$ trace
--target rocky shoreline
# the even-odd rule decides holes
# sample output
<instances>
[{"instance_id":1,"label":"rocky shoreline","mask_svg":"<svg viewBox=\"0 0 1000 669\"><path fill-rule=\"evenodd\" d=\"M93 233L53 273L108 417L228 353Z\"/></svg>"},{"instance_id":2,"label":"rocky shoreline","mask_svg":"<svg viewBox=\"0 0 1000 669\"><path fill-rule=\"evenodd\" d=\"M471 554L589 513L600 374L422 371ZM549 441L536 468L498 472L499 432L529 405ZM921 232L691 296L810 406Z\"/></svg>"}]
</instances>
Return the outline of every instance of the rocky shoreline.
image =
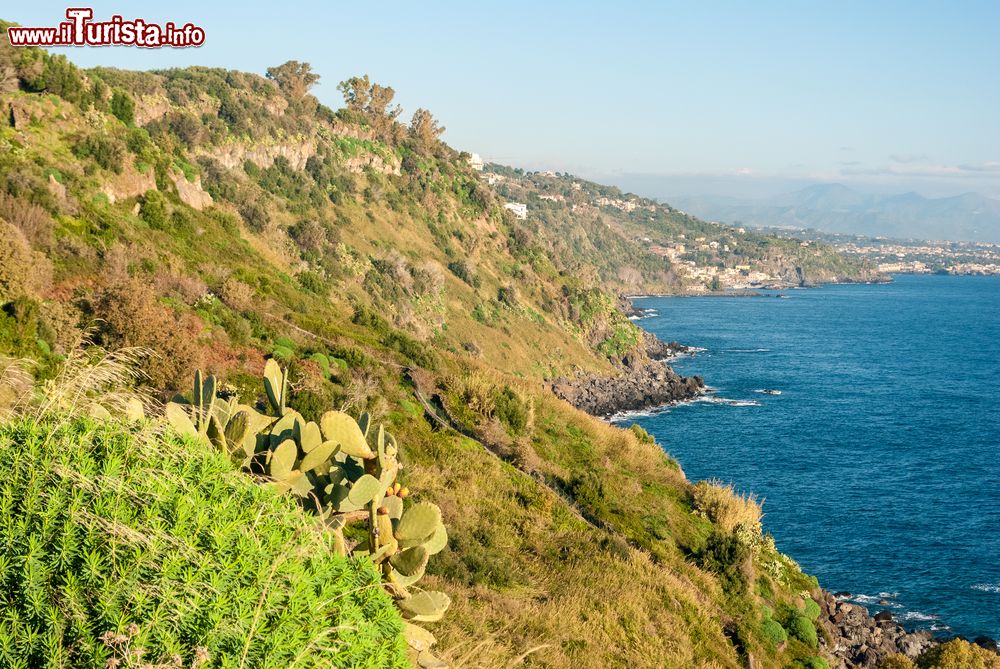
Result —
<instances>
[{"instance_id":1,"label":"rocky shoreline","mask_svg":"<svg viewBox=\"0 0 1000 669\"><path fill-rule=\"evenodd\" d=\"M832 594L823 590L819 602L821 611L818 622L824 633L828 653L841 661L840 666L844 669L872 669L885 659L899 653L913 660L931 648L955 637L938 637L930 630L908 630L898 623L891 612L884 610L872 615L865 606L847 601L848 593ZM992 652L998 652L997 641L983 636L969 641Z\"/></svg>"},{"instance_id":2,"label":"rocky shoreline","mask_svg":"<svg viewBox=\"0 0 1000 669\"><path fill-rule=\"evenodd\" d=\"M645 333L644 356L627 356L622 360L622 372L615 376L605 376L591 373L581 374L574 378L561 377L552 383L551 390L557 396L591 415L605 417L628 411L636 411L693 399L703 394L706 389L703 379L698 376L684 377L676 373L666 364L668 360L694 350L675 342L662 342L649 333Z\"/></svg>"},{"instance_id":3,"label":"rocky shoreline","mask_svg":"<svg viewBox=\"0 0 1000 669\"><path fill-rule=\"evenodd\" d=\"M819 602L821 611L818 622L826 634L829 652L842 661L843 669L865 669L873 667L886 658L899 653L913 660L938 642L931 631L925 630L909 632L895 621L891 613L884 611L872 616L864 606L845 601L824 590Z\"/></svg>"}]
</instances>

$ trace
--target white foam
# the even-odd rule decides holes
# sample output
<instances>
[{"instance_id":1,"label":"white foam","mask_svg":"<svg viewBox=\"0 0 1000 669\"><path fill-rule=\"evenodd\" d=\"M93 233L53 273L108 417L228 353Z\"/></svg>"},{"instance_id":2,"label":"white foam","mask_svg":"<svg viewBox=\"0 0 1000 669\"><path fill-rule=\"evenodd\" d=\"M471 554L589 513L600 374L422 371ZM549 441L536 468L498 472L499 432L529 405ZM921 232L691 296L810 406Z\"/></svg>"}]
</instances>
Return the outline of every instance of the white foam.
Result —
<instances>
[{"instance_id":1,"label":"white foam","mask_svg":"<svg viewBox=\"0 0 1000 669\"><path fill-rule=\"evenodd\" d=\"M899 592L880 592L875 595L855 594L842 598L844 599L856 602L865 605L876 605L898 607L901 605L890 601L898 597ZM888 604L879 604L884 601L890 602Z\"/></svg>"},{"instance_id":2,"label":"white foam","mask_svg":"<svg viewBox=\"0 0 1000 669\"><path fill-rule=\"evenodd\" d=\"M978 590L984 592L995 594L1000 594L1000 583L995 584L983 583L972 585L972 589Z\"/></svg>"},{"instance_id":3,"label":"white foam","mask_svg":"<svg viewBox=\"0 0 1000 669\"><path fill-rule=\"evenodd\" d=\"M703 403L739 407L762 406L759 402L751 400L738 400L715 396L703 396L694 401Z\"/></svg>"},{"instance_id":4,"label":"white foam","mask_svg":"<svg viewBox=\"0 0 1000 669\"><path fill-rule=\"evenodd\" d=\"M766 348L733 348L731 349L724 349L724 352L737 353L751 353L766 352L770 352L770 349Z\"/></svg>"},{"instance_id":5,"label":"white foam","mask_svg":"<svg viewBox=\"0 0 1000 669\"><path fill-rule=\"evenodd\" d=\"M763 394L774 395L781 395L783 391L772 389L756 389L752 392Z\"/></svg>"},{"instance_id":6,"label":"white foam","mask_svg":"<svg viewBox=\"0 0 1000 669\"><path fill-rule=\"evenodd\" d=\"M917 611L907 611L898 615L898 617L901 621L910 622L929 622L938 620L940 616L933 614L929 614Z\"/></svg>"}]
</instances>

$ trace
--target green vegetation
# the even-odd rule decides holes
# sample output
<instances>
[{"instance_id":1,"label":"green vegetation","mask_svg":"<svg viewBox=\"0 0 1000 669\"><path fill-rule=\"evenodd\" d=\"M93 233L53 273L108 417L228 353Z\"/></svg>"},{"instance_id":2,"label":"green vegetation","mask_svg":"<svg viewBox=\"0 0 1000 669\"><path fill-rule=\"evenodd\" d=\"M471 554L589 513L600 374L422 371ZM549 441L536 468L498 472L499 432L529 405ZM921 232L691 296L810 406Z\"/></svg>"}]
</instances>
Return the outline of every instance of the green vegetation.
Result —
<instances>
[{"instance_id":1,"label":"green vegetation","mask_svg":"<svg viewBox=\"0 0 1000 669\"><path fill-rule=\"evenodd\" d=\"M662 206L629 213L580 206L617 191L562 175L553 177L496 168L509 181L490 187L461 154L440 141L440 124L424 109L403 124L392 90L361 75L342 82L344 109L328 110L308 92L317 79L307 64L291 62L258 75L198 67L144 73L98 68L82 73L60 56L8 47L0 30L0 72L11 74L0 103L7 112L0 143L0 411L34 380L49 383L37 396L63 411L102 416L133 406L110 387L82 394L58 389L66 378L90 378L78 358L103 355L90 342L115 351L152 352L125 382L128 392L168 400L168 418L190 437L155 436L136 426L79 422L60 427L41 422L29 452L97 468L93 453L115 448L111 474L184 507L206 500L185 519L182 539L200 551L221 550L178 576L205 599L236 564L248 569L233 597L192 609L183 601L157 615L159 601L184 594L147 571L159 558L127 566L147 548L125 546L140 535L107 535L99 573L150 588L86 590L94 609L45 611L34 582L24 588L26 607L0 616L8 626L44 616L46 636L86 628L96 659L142 643L151 662L178 650L189 664L206 639L211 664L224 657L227 634L264 645L288 638L282 628L258 640L241 622L260 598L279 538L294 549L283 565L302 579L279 591L268 625L305 617L298 603L329 614L300 624L283 666L316 641L348 654L328 666L393 666L405 648L430 647L447 662L471 669L523 664L560 669L615 666L742 667L780 668L818 655L796 636L783 645L761 612L769 606L782 622L817 585L760 530L761 506L723 486L688 483L677 464L642 429L620 430L578 412L545 390L545 381L579 371L609 373L645 356L641 333L620 310L617 292L685 290L691 286L640 239L655 235L735 235ZM94 514L109 512L136 531L169 532L178 519L153 498L148 526L143 505L121 508L131 497L94 485ZM816 260L794 242L747 235L747 244L716 261L730 263L755 254L784 268ZM229 549L206 540L208 531L267 545L221 564ZM503 198L524 197L532 213L520 222L503 210ZM325 560L294 561L297 549L319 543ZM179 501L161 473L198 493ZM39 466L39 481L65 482L59 472ZM158 624L168 615L196 617L190 625ZM372 586L349 595L331 591L351 582ZM564 201L540 200L538 193L557 186ZM127 637L107 646L98 637L108 631ZM309 650L300 664L321 663L326 656ZM32 358L31 379L13 358ZM28 434L28 423L15 422L9 434ZM19 445L3 463L18 467ZM211 464L212 477L198 478L203 463ZM192 388L193 369L207 370ZM203 519L223 519L205 531Z\"/></svg>"},{"instance_id":2,"label":"green vegetation","mask_svg":"<svg viewBox=\"0 0 1000 669\"><path fill-rule=\"evenodd\" d=\"M789 635L815 649L818 643L817 632L813 623L808 617L797 611L793 611L790 615L786 623Z\"/></svg>"},{"instance_id":3,"label":"green vegetation","mask_svg":"<svg viewBox=\"0 0 1000 669\"><path fill-rule=\"evenodd\" d=\"M61 423L23 419L0 426L0 505L0 540L6 548L0 566L2 620L0 624L0 663L10 667L49 666L101 667L141 661L166 666L331 666L406 667L399 617L377 583L379 577L368 561L337 556L331 537L315 531L290 501L234 472L227 460L195 442L149 431L141 425L99 424L82 419Z\"/></svg>"}]
</instances>

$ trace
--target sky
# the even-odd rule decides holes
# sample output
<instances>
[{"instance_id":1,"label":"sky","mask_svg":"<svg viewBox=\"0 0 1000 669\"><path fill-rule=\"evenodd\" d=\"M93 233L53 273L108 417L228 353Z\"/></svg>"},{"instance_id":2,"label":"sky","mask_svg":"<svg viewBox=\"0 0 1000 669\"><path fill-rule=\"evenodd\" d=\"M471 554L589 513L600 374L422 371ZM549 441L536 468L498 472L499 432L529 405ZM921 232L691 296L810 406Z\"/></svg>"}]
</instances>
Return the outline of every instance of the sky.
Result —
<instances>
[{"instance_id":1,"label":"sky","mask_svg":"<svg viewBox=\"0 0 1000 669\"><path fill-rule=\"evenodd\" d=\"M471 2L216 2L177 0L170 2L93 2L96 20L118 14L160 22L193 23L206 29L206 44L194 49L72 48L64 51L77 65L151 69L199 64L257 72L291 59L309 62L322 78L314 93L328 106L341 106L336 83L358 73L395 88L407 118L418 107L429 108L447 129L445 139L453 146L505 164L569 172L606 181L641 183L649 196L699 194L764 195L815 181L844 183L860 189L945 195L973 191L1000 198L1000 2L844 1L772 2ZM48 26L63 20L66 4L37 0L5 6L0 15L23 25Z\"/></svg>"}]
</instances>

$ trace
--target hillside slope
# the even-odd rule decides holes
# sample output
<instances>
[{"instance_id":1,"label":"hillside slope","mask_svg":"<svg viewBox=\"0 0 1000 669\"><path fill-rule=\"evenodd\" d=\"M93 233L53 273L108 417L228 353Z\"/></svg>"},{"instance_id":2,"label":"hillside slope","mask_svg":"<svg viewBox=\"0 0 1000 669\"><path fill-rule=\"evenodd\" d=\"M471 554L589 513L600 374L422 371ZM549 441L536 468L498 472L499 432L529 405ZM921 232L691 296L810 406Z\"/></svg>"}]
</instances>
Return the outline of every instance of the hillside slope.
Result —
<instances>
[{"instance_id":1,"label":"hillside slope","mask_svg":"<svg viewBox=\"0 0 1000 669\"><path fill-rule=\"evenodd\" d=\"M428 582L452 596L452 610L432 627L445 657L463 667L746 667L777 667L822 654L814 623L817 586L760 531L760 507L724 488L687 482L679 466L645 433L612 428L553 397L542 382L575 371L614 373L626 357L645 356L642 335L620 310L612 290L662 287L656 259L642 255L639 284L625 268L637 262L632 219L587 219L578 223L558 211L559 225L516 220L462 155L440 142L437 122L422 109L404 126L391 104L392 91L362 77L343 82L346 108L333 112L308 95L309 67L291 62L269 71L270 78L203 67L146 73L103 69L79 71L60 56L0 44L4 122L0 134L0 356L33 358L38 379L50 378L86 329L103 346L145 346L160 353L145 366L145 385L165 397L185 387L195 367L219 375L224 392L251 405L261 401L258 379L268 356L290 366L292 406L310 420L332 406L385 421L399 440L405 481L416 497L439 504L452 540L430 563Z\"/></svg>"}]
</instances>

